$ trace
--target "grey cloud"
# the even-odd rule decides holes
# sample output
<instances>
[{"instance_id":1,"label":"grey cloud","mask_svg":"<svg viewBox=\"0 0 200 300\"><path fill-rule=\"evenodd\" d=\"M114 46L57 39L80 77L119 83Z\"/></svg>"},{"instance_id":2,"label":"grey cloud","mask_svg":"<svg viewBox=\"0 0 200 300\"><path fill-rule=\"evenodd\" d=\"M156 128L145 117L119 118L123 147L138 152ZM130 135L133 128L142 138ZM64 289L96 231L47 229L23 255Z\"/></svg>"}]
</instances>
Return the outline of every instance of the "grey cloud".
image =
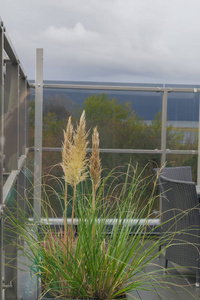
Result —
<instances>
[{"instance_id":1,"label":"grey cloud","mask_svg":"<svg viewBox=\"0 0 200 300\"><path fill-rule=\"evenodd\" d=\"M44 66L46 79L81 80L92 80L114 81L157 82L162 81L169 82L197 82L200 75L200 60L199 56L200 48L199 30L200 26L200 20L199 16L200 4L199 0L176 0L172 2L165 0L83 0L58 0L37 0L30 2L26 0L3 0L2 17L18 54L30 78L34 76L35 58L35 48L44 47Z\"/></svg>"}]
</instances>

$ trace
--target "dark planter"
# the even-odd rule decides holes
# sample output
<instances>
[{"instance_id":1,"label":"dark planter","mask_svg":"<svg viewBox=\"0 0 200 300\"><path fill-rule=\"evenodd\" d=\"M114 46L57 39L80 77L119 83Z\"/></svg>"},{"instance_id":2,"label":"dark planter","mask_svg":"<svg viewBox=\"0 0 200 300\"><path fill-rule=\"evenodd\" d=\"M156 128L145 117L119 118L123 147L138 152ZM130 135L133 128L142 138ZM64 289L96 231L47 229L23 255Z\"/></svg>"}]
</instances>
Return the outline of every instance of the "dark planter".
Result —
<instances>
[{"instance_id":1,"label":"dark planter","mask_svg":"<svg viewBox=\"0 0 200 300\"><path fill-rule=\"evenodd\" d=\"M49 298L47 294L47 297L44 297L40 299L43 300L82 300L78 298L75 299L71 298L61 298L63 299L59 298L56 298L52 297L49 295L50 296ZM127 300L127 295L126 294L122 296L117 298L117 299L122 300ZM84 300L86 300L85 298Z\"/></svg>"},{"instance_id":2,"label":"dark planter","mask_svg":"<svg viewBox=\"0 0 200 300\"><path fill-rule=\"evenodd\" d=\"M60 298L54 298L50 297L52 298L45 298L47 297L40 299L42 300L56 300L54 299L59 300L76 300L78 299L74 299L66 298L67 299L63 298L62 299ZM122 297L117 298L120 300L127 300L127 296L126 294Z\"/></svg>"}]
</instances>

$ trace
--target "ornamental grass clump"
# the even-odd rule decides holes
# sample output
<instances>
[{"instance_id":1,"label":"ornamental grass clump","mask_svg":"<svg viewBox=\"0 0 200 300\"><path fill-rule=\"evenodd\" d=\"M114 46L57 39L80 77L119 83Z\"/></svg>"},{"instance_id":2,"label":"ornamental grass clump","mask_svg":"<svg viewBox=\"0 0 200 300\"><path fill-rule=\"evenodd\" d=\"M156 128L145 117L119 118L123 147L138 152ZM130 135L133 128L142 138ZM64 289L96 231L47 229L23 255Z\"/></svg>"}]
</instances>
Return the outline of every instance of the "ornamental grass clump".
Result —
<instances>
[{"instance_id":1,"label":"ornamental grass clump","mask_svg":"<svg viewBox=\"0 0 200 300\"><path fill-rule=\"evenodd\" d=\"M53 226L44 205L45 219L35 222L31 219L27 219L26 211L19 207L17 218L11 212L5 217L9 225L8 235L17 230L24 244L16 242L22 253L22 257L26 256L26 265L41 284L41 292L40 299L51 298L64 299L68 298L75 299L86 299L107 300L116 299L124 296L135 290L146 290L165 282L166 275L161 268L157 271L147 270L157 256L163 252L169 245L168 241L172 239L169 233L162 235L162 239L156 238L151 242L152 234L158 227L150 229L152 208L156 197L156 183L154 183L152 192L145 206L141 205L146 191L152 183L153 178L143 176L144 172L139 173L137 169L130 165L117 174L114 169L106 178L101 178L101 163L99 155L99 134L95 126L92 137L92 154L88 156L89 135L86 131L85 114L84 111L75 130L72 125L70 116L64 136L62 159L61 165L64 175L63 197L64 201L63 216L63 224L56 226L56 217L53 211L54 221ZM67 223L67 206L72 204L71 223ZM73 190L72 197L68 191L69 184ZM33 210L32 206L27 199L28 210ZM74 223L76 219L78 231L74 231ZM148 228L149 235L145 234ZM159 245L164 245L160 250Z\"/></svg>"}]
</instances>

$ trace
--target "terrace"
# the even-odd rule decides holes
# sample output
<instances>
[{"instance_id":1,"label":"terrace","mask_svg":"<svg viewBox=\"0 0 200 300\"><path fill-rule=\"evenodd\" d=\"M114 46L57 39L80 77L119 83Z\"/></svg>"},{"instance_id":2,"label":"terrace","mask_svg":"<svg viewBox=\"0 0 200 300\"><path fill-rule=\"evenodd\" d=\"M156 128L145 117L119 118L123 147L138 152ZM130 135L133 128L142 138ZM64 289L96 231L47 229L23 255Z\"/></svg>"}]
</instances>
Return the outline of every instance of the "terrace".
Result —
<instances>
[{"instance_id":1,"label":"terrace","mask_svg":"<svg viewBox=\"0 0 200 300\"><path fill-rule=\"evenodd\" d=\"M0 299L39 299L31 287L31 280L24 282L23 276L16 267L19 263L16 258L16 248L7 245L4 240L4 223L3 212L10 207L10 200L11 194L20 204L25 206L22 200L24 191L32 180L34 189L33 198L35 214L42 217L41 207L42 183L43 176L48 178L50 171L49 167L60 162L61 142L60 133L64 128L59 129L53 136L49 129L56 121L49 126L48 120L53 121L53 111L49 109L50 105L55 108L55 100L58 106L63 106L63 111L73 113L75 118L77 114L75 107L77 106L76 99L70 98L74 91L81 93L87 98L92 95L107 95L108 99L121 95L131 102L130 108L134 110L134 99L137 98L147 104L149 98L155 98L155 103L153 115L157 115L157 119L144 121L140 118L136 118L127 132L126 141L119 141L118 132L122 123L119 123L119 119L113 117L109 125L108 136L102 137L100 152L103 160L107 168L115 167L117 162L128 163L130 160L144 164L150 161L149 172L156 166L162 166L167 161L174 166L178 165L191 164L194 180L200 185L200 131L196 125L196 109L199 105L200 87L162 86L107 85L84 83L80 84L76 83L47 83L43 81L43 49L36 49L36 75L33 83L28 80L24 70L1 21L0 30L0 94L1 104L0 113L1 117L0 160L0 243L0 290ZM194 287L194 283L189 276L188 270L182 270L182 278L180 284L186 287L182 290L178 287L174 287L174 291L158 289L154 295L149 292L140 292L133 294L142 299L188 299L192 293L196 298L200 295L200 291ZM171 122L169 127L169 106L173 107L175 99L179 105L176 109L178 115L182 102L194 112L190 121L195 127L184 126L184 128ZM99 130L105 133L105 120L99 119ZM46 99L49 91L53 90L59 97ZM60 168L54 168L52 175L61 176ZM115 101L114 108L120 107L126 112L126 107ZM163 258L159 257L154 263L163 265ZM60 91L67 91L68 97L60 96ZM14 257L12 267L5 264ZM92 120L88 119L89 126L93 125ZM35 106L33 110L33 96L35 101ZM43 101L43 95L47 95L45 101ZM113 111L113 116L117 116L117 112ZM61 122L62 126L66 126L66 122ZM186 124L189 119L182 119ZM33 112L35 116L33 125ZM32 167L33 177L30 171ZM133 135L130 139L131 130ZM152 106L148 104L148 108ZM133 134L134 130L137 134ZM155 209L159 209L158 205Z\"/></svg>"}]
</instances>

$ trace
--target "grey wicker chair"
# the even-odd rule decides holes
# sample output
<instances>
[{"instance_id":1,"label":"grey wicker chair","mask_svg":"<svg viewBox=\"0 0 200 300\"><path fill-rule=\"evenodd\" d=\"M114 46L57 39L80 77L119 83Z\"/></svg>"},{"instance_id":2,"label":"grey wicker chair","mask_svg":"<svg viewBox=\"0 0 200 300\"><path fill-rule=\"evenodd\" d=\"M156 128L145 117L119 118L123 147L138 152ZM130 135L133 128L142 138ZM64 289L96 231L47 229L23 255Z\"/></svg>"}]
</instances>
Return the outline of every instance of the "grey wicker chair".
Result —
<instances>
[{"instance_id":1,"label":"grey wicker chair","mask_svg":"<svg viewBox=\"0 0 200 300\"><path fill-rule=\"evenodd\" d=\"M160 194L161 201L160 202L161 221L162 224L162 212L167 210L169 208L167 207L166 206L166 201L163 201L162 196L164 191L162 185L160 181L160 175L162 175L167 178L172 179L183 181L191 181L192 183L192 174L191 167L189 166L183 166L179 167L166 167L161 169L159 168L154 168L153 170L156 175L158 174L158 183ZM161 226L160 229L160 233L162 236L163 230L163 226ZM161 247L160 245L159 250L160 252Z\"/></svg>"},{"instance_id":2,"label":"grey wicker chair","mask_svg":"<svg viewBox=\"0 0 200 300\"><path fill-rule=\"evenodd\" d=\"M183 181L192 181L192 174L191 167L189 166L185 166L181 167L166 167L162 169L156 168L153 169L154 173L157 174L165 176L167 178ZM162 193L162 184L160 187ZM158 183L160 183L159 177L158 179Z\"/></svg>"},{"instance_id":3,"label":"grey wicker chair","mask_svg":"<svg viewBox=\"0 0 200 300\"><path fill-rule=\"evenodd\" d=\"M165 235L174 233L174 237L170 246L166 248L165 265L166 269L169 260L187 268L193 269L196 273L196 286L200 287L200 217L199 202L196 190L196 184L190 181L176 180L168 178L160 174L159 179L163 190L162 199L162 228L163 234L161 238L165 239Z\"/></svg>"}]
</instances>

